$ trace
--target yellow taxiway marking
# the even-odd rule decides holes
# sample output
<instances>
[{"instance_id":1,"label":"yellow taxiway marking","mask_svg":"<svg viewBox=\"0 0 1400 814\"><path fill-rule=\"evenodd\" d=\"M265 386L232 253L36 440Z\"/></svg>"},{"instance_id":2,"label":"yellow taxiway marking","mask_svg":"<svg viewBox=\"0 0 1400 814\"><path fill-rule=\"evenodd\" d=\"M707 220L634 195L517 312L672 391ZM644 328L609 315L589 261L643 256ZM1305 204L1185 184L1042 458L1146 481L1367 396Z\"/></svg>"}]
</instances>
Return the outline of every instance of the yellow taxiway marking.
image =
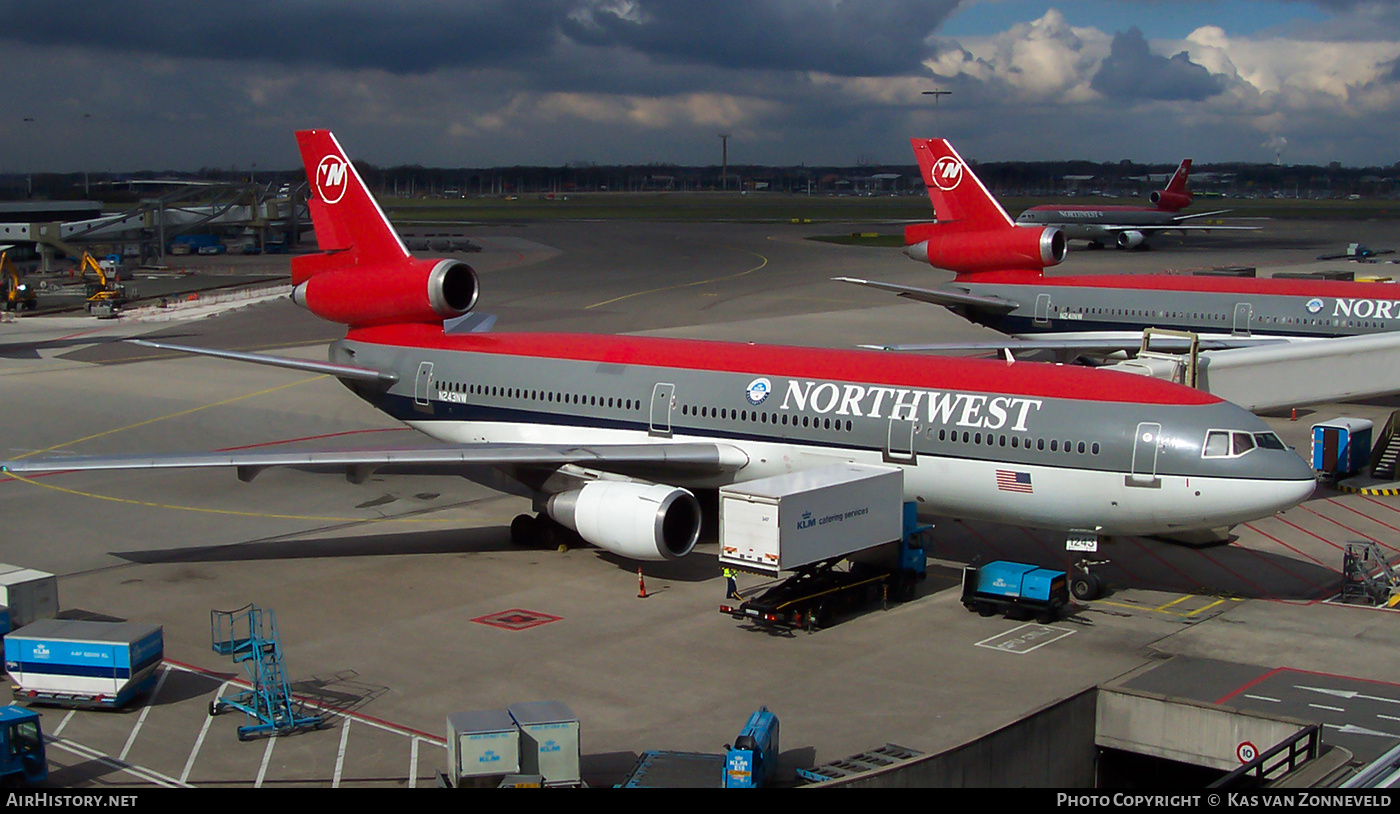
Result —
<instances>
[{"instance_id":1,"label":"yellow taxiway marking","mask_svg":"<svg viewBox=\"0 0 1400 814\"><path fill-rule=\"evenodd\" d=\"M611 304L634 297L649 294L698 286L722 281L735 279L755 272L765 267L769 261L764 255L748 252L761 260L758 265L738 273L703 280L639 291L591 304L584 307L585 310Z\"/></svg>"},{"instance_id":2,"label":"yellow taxiway marking","mask_svg":"<svg viewBox=\"0 0 1400 814\"><path fill-rule=\"evenodd\" d=\"M208 409L271 393L326 378L327 374L316 376L219 401L116 428L93 434L46 448L34 450L15 457L19 459L68 447L82 442L157 423L166 420L196 413Z\"/></svg>"},{"instance_id":3,"label":"yellow taxiway marking","mask_svg":"<svg viewBox=\"0 0 1400 814\"><path fill-rule=\"evenodd\" d=\"M1229 602L1239 602L1244 600L1237 598L1216 598L1212 601L1200 607L1185 611L1172 609L1177 605L1192 599L1210 599L1211 597L1187 594L1156 607L1117 602L1110 600L1098 600L1093 604L1110 606L1135 611L1146 611L1187 618L1195 616Z\"/></svg>"}]
</instances>

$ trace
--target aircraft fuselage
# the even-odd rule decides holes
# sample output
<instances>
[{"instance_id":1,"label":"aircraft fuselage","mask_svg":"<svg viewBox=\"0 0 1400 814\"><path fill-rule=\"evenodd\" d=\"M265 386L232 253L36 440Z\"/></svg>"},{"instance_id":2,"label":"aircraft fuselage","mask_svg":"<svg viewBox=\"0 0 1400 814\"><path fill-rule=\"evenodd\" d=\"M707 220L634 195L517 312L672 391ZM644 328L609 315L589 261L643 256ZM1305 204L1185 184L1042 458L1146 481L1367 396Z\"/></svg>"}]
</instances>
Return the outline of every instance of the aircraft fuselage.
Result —
<instances>
[{"instance_id":1,"label":"aircraft fuselage","mask_svg":"<svg viewBox=\"0 0 1400 814\"><path fill-rule=\"evenodd\" d=\"M401 372L399 382L387 390L355 388L370 403L434 438L456 444L503 442L581 445L705 440L742 450L748 463L736 472L669 473L668 484L703 489L838 461L901 466L907 495L926 513L1062 529L1097 529L1110 534L1138 534L1222 527L1296 504L1313 488L1313 471L1254 415L1206 394L1139 377L1057 366L929 357L899 359L883 354L647 338L537 334L445 334L435 325L354 330L331 347L331 360ZM1211 431L1248 446L1237 454L1204 454Z\"/></svg>"},{"instance_id":2,"label":"aircraft fuselage","mask_svg":"<svg viewBox=\"0 0 1400 814\"><path fill-rule=\"evenodd\" d=\"M1153 275L1047 277L1028 281L988 280L989 275L975 281L967 278L944 286L951 290L1004 299L1019 306L1007 313L960 308L967 318L1004 333L1021 336L1110 331L1139 331L1147 327L1187 330L1206 336L1274 336L1296 338L1327 338L1400 330L1400 287L1383 283Z\"/></svg>"}]
</instances>

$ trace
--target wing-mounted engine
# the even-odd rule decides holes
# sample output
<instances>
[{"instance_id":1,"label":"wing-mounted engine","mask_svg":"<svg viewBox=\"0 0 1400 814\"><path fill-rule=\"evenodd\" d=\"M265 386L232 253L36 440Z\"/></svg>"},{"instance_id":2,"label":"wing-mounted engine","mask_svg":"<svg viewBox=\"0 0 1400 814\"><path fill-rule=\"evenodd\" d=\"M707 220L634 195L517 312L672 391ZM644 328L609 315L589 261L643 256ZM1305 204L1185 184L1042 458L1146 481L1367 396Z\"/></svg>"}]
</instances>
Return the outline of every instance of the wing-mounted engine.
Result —
<instances>
[{"instance_id":1,"label":"wing-mounted engine","mask_svg":"<svg viewBox=\"0 0 1400 814\"><path fill-rule=\"evenodd\" d=\"M405 259L388 268L376 269L361 266L326 270L310 276L293 289L293 300L321 318L358 328L395 323L418 322L439 322L466 314L475 306L479 293L478 278L473 269L465 263L451 259L433 260Z\"/></svg>"},{"instance_id":2,"label":"wing-mounted engine","mask_svg":"<svg viewBox=\"0 0 1400 814\"><path fill-rule=\"evenodd\" d=\"M1136 249L1144 245L1146 238L1143 232L1135 230L1128 230L1119 233L1116 239L1116 244L1119 249Z\"/></svg>"},{"instance_id":3,"label":"wing-mounted engine","mask_svg":"<svg viewBox=\"0 0 1400 814\"><path fill-rule=\"evenodd\" d=\"M622 481L591 481L579 489L553 495L546 501L545 512L550 518L575 531L587 542L629 559L653 561L678 559L690 553L698 539L701 522L700 504L690 491L672 486Z\"/></svg>"},{"instance_id":4,"label":"wing-mounted engine","mask_svg":"<svg viewBox=\"0 0 1400 814\"><path fill-rule=\"evenodd\" d=\"M1170 212L1176 212L1190 205L1194 199L1190 193L1178 193L1165 190L1151 192L1149 199L1159 210Z\"/></svg>"},{"instance_id":5,"label":"wing-mounted engine","mask_svg":"<svg viewBox=\"0 0 1400 814\"><path fill-rule=\"evenodd\" d=\"M1017 227L970 231L958 231L936 223L909 225L905 230L906 254L916 260L960 274L1006 271L1025 271L1038 272L1063 261L1066 254L1066 239L1058 227Z\"/></svg>"}]
</instances>

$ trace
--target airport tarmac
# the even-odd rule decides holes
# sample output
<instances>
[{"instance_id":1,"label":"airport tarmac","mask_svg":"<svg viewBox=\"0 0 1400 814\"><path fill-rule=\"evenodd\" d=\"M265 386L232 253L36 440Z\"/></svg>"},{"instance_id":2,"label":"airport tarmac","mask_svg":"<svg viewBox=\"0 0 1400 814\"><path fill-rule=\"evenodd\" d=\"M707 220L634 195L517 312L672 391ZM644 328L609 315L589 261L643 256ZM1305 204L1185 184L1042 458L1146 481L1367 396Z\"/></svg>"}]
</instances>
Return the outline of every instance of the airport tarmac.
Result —
<instances>
[{"instance_id":1,"label":"airport tarmac","mask_svg":"<svg viewBox=\"0 0 1400 814\"><path fill-rule=\"evenodd\" d=\"M1104 546L1113 595L1078 607L1037 647L1009 646L1022 622L967 614L957 600L958 565L978 557L1066 563L1063 542L1042 531L939 520L929 581L916 601L863 615L828 630L783 637L750 630L716 611L725 591L711 542L682 562L643 565L644 599L635 565L587 547L559 552L513 548L506 527L528 502L449 477L375 477L357 486L335 476L272 470L243 485L229 471L75 473L0 482L4 561L58 573L63 608L164 625L169 669L149 704L123 713L45 711L54 786L116 788L145 784L211 786L427 786L444 766L445 715L546 699L566 703L581 721L584 778L593 786L615 783L644 749L720 752L756 707L766 705L781 718L784 773L892 742L929 753L967 742L1032 711L1171 655L1390 683L1400 633L1394 613L1333 605L1346 540L1375 540L1390 555L1400 550L1400 498L1320 491L1302 507L1239 528L1232 545L1198 548L1130 537ZM464 256L482 275L481 310L499 315L497 329L640 333L836 347L985 336L946 310L832 282L839 274L925 285L948 278L891 250L811 242L806 236L871 230L870 225L557 223L475 226L465 231L484 251ZM291 444L327 447L413 442L415 436L324 377L133 347L113 340L139 334L184 343L321 358L341 330L277 299L199 319L162 322L33 316L0 326L0 416L5 428L0 456L190 451ZM328 711L327 729L242 744L234 734L241 715L207 716L208 701L242 670L210 648L210 612L251 604L276 611L290 676L298 693ZM1396 223L1268 223L1260 233L1160 239L1154 252L1073 251L1063 273L1180 270L1244 264L1266 269L1309 266L1352 241L1386 249ZM1306 452L1311 423L1345 414L1383 421L1400 400L1312 407L1267 419L1288 443Z\"/></svg>"}]
</instances>

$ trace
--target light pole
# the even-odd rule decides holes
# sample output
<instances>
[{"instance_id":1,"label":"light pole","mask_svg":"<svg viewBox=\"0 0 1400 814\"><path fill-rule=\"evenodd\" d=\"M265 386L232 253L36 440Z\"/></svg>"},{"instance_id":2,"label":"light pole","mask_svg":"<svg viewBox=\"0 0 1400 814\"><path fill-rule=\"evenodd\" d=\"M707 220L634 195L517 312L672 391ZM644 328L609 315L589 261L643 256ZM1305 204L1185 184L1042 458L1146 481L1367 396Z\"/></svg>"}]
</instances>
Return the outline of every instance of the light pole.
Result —
<instances>
[{"instance_id":1,"label":"light pole","mask_svg":"<svg viewBox=\"0 0 1400 814\"><path fill-rule=\"evenodd\" d=\"M730 136L727 132L718 136L722 141L722 191L727 191L727 141Z\"/></svg>"},{"instance_id":2,"label":"light pole","mask_svg":"<svg viewBox=\"0 0 1400 814\"><path fill-rule=\"evenodd\" d=\"M932 95L935 100L935 137L941 136L941 130L939 122L939 100L941 96L952 95L952 90L936 89L935 90L923 91L921 95Z\"/></svg>"}]
</instances>

